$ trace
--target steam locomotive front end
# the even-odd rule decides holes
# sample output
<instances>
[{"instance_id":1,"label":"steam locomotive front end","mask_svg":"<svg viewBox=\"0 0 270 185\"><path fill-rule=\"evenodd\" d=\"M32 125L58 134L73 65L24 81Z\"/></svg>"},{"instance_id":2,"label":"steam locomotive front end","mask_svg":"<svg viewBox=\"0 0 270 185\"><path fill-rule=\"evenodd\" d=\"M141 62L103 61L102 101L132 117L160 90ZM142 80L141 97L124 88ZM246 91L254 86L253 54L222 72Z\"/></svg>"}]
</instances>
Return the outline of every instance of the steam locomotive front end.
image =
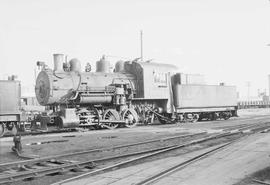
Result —
<instances>
[{"instance_id":1,"label":"steam locomotive front end","mask_svg":"<svg viewBox=\"0 0 270 185\"><path fill-rule=\"evenodd\" d=\"M73 124L70 122L76 122L76 126L78 126L76 119L84 123L92 124L93 120L92 118L98 118L98 122L103 118L110 119L117 118L117 122L119 120L121 112L128 107L128 103L136 92L135 84L136 80L134 75L124 72L123 63L118 62L116 72L111 72L110 64L104 57L99 61L97 63L96 72L90 72L89 65L85 72L81 72L80 62L76 59L72 59L69 63L64 62L64 55L60 54L54 54L54 70L50 69L43 63L39 63L42 69L37 78L36 82L35 91L38 102L42 105L49 107L57 117L56 121L63 127L69 127ZM113 118L107 116L114 114ZM107 115L106 112L109 108L110 110ZM95 115L92 115L93 111Z\"/></svg>"},{"instance_id":2,"label":"steam locomotive front end","mask_svg":"<svg viewBox=\"0 0 270 185\"><path fill-rule=\"evenodd\" d=\"M62 54L55 54L54 57L54 70L52 70L43 66L43 68L39 74L36 80L36 84L35 89L36 96L39 103L44 106L56 104L62 104L67 103L67 101L73 94L72 90L77 89L80 78L80 74L73 72L74 73L69 73L65 72L62 66L63 66L63 58L64 58Z\"/></svg>"}]
</instances>

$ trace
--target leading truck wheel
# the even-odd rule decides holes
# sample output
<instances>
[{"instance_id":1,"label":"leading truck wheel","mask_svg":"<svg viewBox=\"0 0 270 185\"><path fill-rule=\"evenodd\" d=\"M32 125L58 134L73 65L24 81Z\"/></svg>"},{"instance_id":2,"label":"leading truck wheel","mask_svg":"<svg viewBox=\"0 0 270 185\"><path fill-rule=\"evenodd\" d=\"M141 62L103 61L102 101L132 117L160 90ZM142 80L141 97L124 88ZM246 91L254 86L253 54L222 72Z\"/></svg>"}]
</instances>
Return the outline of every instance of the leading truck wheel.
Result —
<instances>
[{"instance_id":1,"label":"leading truck wheel","mask_svg":"<svg viewBox=\"0 0 270 185\"><path fill-rule=\"evenodd\" d=\"M5 131L5 124L4 123L0 123L0 137L2 137L4 135Z\"/></svg>"},{"instance_id":2,"label":"leading truck wheel","mask_svg":"<svg viewBox=\"0 0 270 185\"><path fill-rule=\"evenodd\" d=\"M117 128L119 124L115 122L109 122L110 121L119 121L120 119L120 117L117 111L113 109L109 109L105 111L103 115L103 119L107 121L108 121L108 122L102 123L101 126L109 129L113 129Z\"/></svg>"},{"instance_id":3,"label":"leading truck wheel","mask_svg":"<svg viewBox=\"0 0 270 185\"><path fill-rule=\"evenodd\" d=\"M126 124L127 125L125 126L130 128L136 126L136 125L138 122L138 115L136 111L132 108L127 108L129 109L125 109L122 113L122 117L124 121L125 120Z\"/></svg>"}]
</instances>

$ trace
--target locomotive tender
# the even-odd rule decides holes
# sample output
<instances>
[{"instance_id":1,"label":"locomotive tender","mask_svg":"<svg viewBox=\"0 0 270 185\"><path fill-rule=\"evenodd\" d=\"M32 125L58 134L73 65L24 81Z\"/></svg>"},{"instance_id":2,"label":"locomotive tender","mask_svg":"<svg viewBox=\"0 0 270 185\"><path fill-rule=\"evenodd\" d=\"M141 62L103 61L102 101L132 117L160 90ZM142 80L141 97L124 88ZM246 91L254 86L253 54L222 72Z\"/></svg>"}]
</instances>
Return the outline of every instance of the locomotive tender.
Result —
<instances>
[{"instance_id":1,"label":"locomotive tender","mask_svg":"<svg viewBox=\"0 0 270 185\"><path fill-rule=\"evenodd\" d=\"M20 122L25 121L25 118L20 109L21 101L20 103L21 93L21 86L20 81L15 80L15 76L11 76L8 80L0 80L0 137L4 135L5 133L10 132L14 135L18 132L16 127Z\"/></svg>"},{"instance_id":2,"label":"locomotive tender","mask_svg":"<svg viewBox=\"0 0 270 185\"><path fill-rule=\"evenodd\" d=\"M91 125L96 127L100 127L114 128L120 125L133 126L139 122L150 123L157 119L161 122L186 121L196 121L200 119L209 119L213 120L219 118L227 119L232 116L237 116L236 88L233 86L218 86L182 84L180 73L177 73L177 67L173 65L148 62L128 61L118 61L115 65L114 71L110 73L110 63L103 56L96 64L96 72L91 72L88 67L83 73L81 70L81 65L79 59L72 59L68 62L64 62L65 55L61 54L54 54L54 69L49 69L42 61L36 64L43 67L36 80L35 90L37 99L40 104L46 106L49 113L49 117L54 119L54 122L59 126L64 128Z\"/></svg>"}]
</instances>

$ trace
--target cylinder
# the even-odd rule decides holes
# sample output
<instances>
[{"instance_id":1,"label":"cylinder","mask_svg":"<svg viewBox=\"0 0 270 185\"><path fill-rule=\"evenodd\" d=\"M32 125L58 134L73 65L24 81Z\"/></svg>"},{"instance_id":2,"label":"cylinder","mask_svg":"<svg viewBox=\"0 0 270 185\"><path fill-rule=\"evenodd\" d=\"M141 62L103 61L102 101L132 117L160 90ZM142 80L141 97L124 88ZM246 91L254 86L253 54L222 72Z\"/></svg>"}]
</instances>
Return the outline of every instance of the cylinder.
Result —
<instances>
[{"instance_id":1,"label":"cylinder","mask_svg":"<svg viewBox=\"0 0 270 185\"><path fill-rule=\"evenodd\" d=\"M75 109L71 108L66 108L68 109L61 110L61 116L57 116L55 119L55 123L61 128L67 128L78 127L80 123L80 119L79 118L76 114L76 113Z\"/></svg>"},{"instance_id":2,"label":"cylinder","mask_svg":"<svg viewBox=\"0 0 270 185\"><path fill-rule=\"evenodd\" d=\"M96 62L96 72L98 72L109 73L110 71L110 62L105 59L105 56L103 56L100 60Z\"/></svg>"},{"instance_id":3,"label":"cylinder","mask_svg":"<svg viewBox=\"0 0 270 185\"><path fill-rule=\"evenodd\" d=\"M76 58L73 59L72 58L69 62L70 66L70 71L79 72L81 72L81 65L80 61Z\"/></svg>"},{"instance_id":4,"label":"cylinder","mask_svg":"<svg viewBox=\"0 0 270 185\"><path fill-rule=\"evenodd\" d=\"M117 63L116 61L115 68L115 72L125 72L125 66L123 65L125 65L124 61L118 61Z\"/></svg>"},{"instance_id":5,"label":"cylinder","mask_svg":"<svg viewBox=\"0 0 270 185\"><path fill-rule=\"evenodd\" d=\"M53 54L54 62L54 71L61 72L63 71L64 55L64 54Z\"/></svg>"}]
</instances>

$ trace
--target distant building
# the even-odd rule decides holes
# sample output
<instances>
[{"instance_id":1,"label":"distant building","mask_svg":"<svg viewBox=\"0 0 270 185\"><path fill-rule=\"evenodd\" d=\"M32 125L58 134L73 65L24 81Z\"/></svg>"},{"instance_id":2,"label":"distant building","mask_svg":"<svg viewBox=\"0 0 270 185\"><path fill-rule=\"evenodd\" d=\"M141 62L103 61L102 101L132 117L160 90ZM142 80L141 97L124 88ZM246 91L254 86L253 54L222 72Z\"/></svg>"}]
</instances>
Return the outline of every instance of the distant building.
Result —
<instances>
[{"instance_id":1,"label":"distant building","mask_svg":"<svg viewBox=\"0 0 270 185\"><path fill-rule=\"evenodd\" d=\"M21 108L25 111L38 111L40 112L45 111L45 106L41 106L38 102L36 98L37 97L22 96L21 99Z\"/></svg>"}]
</instances>

